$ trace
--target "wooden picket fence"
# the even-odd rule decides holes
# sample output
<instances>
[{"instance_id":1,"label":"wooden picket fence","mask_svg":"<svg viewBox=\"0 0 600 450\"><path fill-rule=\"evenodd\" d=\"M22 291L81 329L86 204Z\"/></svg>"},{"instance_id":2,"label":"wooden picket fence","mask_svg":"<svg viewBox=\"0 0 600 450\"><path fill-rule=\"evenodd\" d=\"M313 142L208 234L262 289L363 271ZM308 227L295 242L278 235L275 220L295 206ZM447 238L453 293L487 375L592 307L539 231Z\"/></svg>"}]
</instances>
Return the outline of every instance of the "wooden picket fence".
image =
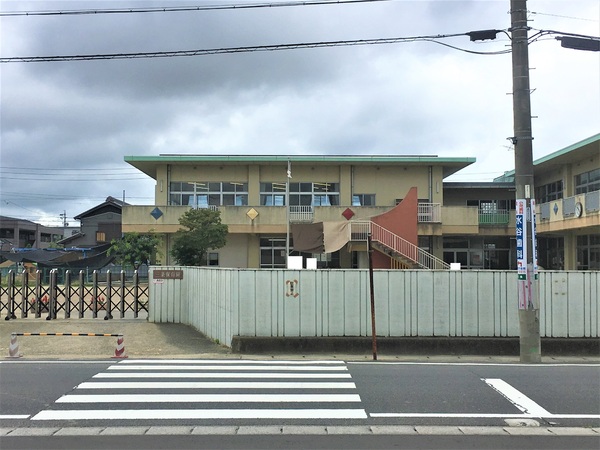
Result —
<instances>
[{"instance_id":1,"label":"wooden picket fence","mask_svg":"<svg viewBox=\"0 0 600 450\"><path fill-rule=\"evenodd\" d=\"M116 318L128 317L139 318L141 313L148 313L148 284L141 284L138 272L134 272L132 281L127 283L124 270L115 276L110 271L103 275L107 280L100 282L98 270L93 272L91 283L86 283L83 269L75 275L66 270L62 284L58 282L58 271L54 268L49 275L49 284L42 284L42 274L39 270L32 274L24 271L17 276L17 272L9 271L6 282L0 278L0 316L7 320L26 318L32 315L37 318L47 315L46 320L55 319L62 315L65 319L77 317L81 318L88 317L97 318L101 316L106 320Z\"/></svg>"}]
</instances>

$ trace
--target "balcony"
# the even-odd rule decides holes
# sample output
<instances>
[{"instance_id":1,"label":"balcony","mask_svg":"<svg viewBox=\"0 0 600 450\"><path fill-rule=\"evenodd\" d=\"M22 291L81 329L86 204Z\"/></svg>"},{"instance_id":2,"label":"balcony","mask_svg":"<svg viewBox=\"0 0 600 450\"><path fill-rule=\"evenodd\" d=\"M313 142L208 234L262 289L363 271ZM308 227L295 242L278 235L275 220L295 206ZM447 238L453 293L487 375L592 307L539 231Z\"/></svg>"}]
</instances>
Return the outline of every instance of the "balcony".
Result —
<instances>
[{"instance_id":1,"label":"balcony","mask_svg":"<svg viewBox=\"0 0 600 450\"><path fill-rule=\"evenodd\" d=\"M419 203L418 206L417 219L419 223L441 223L442 219L441 210L441 203Z\"/></svg>"},{"instance_id":2,"label":"balcony","mask_svg":"<svg viewBox=\"0 0 600 450\"><path fill-rule=\"evenodd\" d=\"M537 230L539 232L557 231L577 228L596 227L600 225L600 191L592 191L540 204L536 206Z\"/></svg>"},{"instance_id":3,"label":"balcony","mask_svg":"<svg viewBox=\"0 0 600 450\"><path fill-rule=\"evenodd\" d=\"M507 226L510 222L510 211L497 209L498 210L491 210L479 209L479 224L483 226Z\"/></svg>"}]
</instances>

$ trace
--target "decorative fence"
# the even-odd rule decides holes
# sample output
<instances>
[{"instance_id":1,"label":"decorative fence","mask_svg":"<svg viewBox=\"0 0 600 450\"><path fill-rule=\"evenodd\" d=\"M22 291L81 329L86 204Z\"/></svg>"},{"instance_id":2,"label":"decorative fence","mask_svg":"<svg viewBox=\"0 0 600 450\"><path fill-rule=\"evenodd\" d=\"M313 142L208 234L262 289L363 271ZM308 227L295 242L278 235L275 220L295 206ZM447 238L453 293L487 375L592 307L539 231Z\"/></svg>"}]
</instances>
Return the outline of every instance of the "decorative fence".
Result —
<instances>
[{"instance_id":1,"label":"decorative fence","mask_svg":"<svg viewBox=\"0 0 600 450\"><path fill-rule=\"evenodd\" d=\"M233 336L371 336L371 327L368 270L271 270L164 267L151 267L149 321L182 323L191 325L211 338L230 346ZM516 273L512 271L470 270L461 271L375 270L374 275L374 288L377 334L381 336L445 336L514 337L519 335L519 328ZM600 271L543 271L539 273L540 307L540 330L542 337L600 337ZM163 274L177 272L177 277L161 279L155 275L159 269Z\"/></svg>"},{"instance_id":2,"label":"decorative fence","mask_svg":"<svg viewBox=\"0 0 600 450\"><path fill-rule=\"evenodd\" d=\"M127 313L134 318L138 318L141 312L148 312L148 285L140 283L137 271L133 273L132 281L127 282L124 270L114 277L111 272L104 273L105 281L100 282L98 270L92 273L92 283L86 283L84 270L73 276L69 271L65 272L63 282L59 284L57 270L51 270L48 284L42 284L42 273L38 271L31 275L25 270L18 277L16 272L9 272L5 283L0 278L0 316L5 315L4 320L10 320L32 316L38 318L45 314L47 320L56 319L60 314L65 318L90 316L95 319L101 316L106 320L117 317L124 318Z\"/></svg>"}]
</instances>

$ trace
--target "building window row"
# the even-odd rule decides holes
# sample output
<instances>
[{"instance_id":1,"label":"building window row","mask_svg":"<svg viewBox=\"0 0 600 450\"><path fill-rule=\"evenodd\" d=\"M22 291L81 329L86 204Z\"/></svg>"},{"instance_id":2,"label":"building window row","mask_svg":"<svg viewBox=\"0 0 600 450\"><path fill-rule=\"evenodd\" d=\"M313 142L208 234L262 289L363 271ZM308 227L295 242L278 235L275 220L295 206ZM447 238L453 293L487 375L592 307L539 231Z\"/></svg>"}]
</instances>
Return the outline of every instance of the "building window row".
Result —
<instances>
[{"instance_id":1,"label":"building window row","mask_svg":"<svg viewBox=\"0 0 600 450\"><path fill-rule=\"evenodd\" d=\"M289 185L289 202L291 206L337 206L340 204L339 183L319 182L291 182ZM268 182L260 183L260 206L285 206L286 190L286 183Z\"/></svg>"},{"instance_id":2,"label":"building window row","mask_svg":"<svg viewBox=\"0 0 600 450\"><path fill-rule=\"evenodd\" d=\"M169 204L175 206L191 206L197 208L207 208L213 206L243 206L248 205L248 187L247 183L233 182L171 182L169 186Z\"/></svg>"},{"instance_id":3,"label":"building window row","mask_svg":"<svg viewBox=\"0 0 600 450\"><path fill-rule=\"evenodd\" d=\"M476 206L483 213L491 213L499 211L506 211L515 209L515 199L487 200L481 200L477 199L475 200L471 199L466 201L466 206Z\"/></svg>"},{"instance_id":4,"label":"building window row","mask_svg":"<svg viewBox=\"0 0 600 450\"><path fill-rule=\"evenodd\" d=\"M557 200L563 198L563 184L562 179L554 182L543 185L536 188L536 199L539 204L546 203Z\"/></svg>"},{"instance_id":5,"label":"building window row","mask_svg":"<svg viewBox=\"0 0 600 450\"><path fill-rule=\"evenodd\" d=\"M600 168L598 168L575 176L575 194L579 194L596 191L600 190Z\"/></svg>"}]
</instances>

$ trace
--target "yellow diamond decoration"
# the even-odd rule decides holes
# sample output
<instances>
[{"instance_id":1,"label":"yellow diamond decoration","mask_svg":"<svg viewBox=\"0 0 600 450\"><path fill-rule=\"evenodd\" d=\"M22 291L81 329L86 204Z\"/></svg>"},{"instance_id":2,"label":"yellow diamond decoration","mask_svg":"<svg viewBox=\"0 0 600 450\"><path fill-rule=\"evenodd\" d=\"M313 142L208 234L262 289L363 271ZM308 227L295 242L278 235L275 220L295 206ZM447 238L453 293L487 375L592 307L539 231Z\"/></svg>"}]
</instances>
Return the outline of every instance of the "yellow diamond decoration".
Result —
<instances>
[{"instance_id":1,"label":"yellow diamond decoration","mask_svg":"<svg viewBox=\"0 0 600 450\"><path fill-rule=\"evenodd\" d=\"M253 220L260 214L253 208L252 208L245 214L252 220Z\"/></svg>"}]
</instances>

